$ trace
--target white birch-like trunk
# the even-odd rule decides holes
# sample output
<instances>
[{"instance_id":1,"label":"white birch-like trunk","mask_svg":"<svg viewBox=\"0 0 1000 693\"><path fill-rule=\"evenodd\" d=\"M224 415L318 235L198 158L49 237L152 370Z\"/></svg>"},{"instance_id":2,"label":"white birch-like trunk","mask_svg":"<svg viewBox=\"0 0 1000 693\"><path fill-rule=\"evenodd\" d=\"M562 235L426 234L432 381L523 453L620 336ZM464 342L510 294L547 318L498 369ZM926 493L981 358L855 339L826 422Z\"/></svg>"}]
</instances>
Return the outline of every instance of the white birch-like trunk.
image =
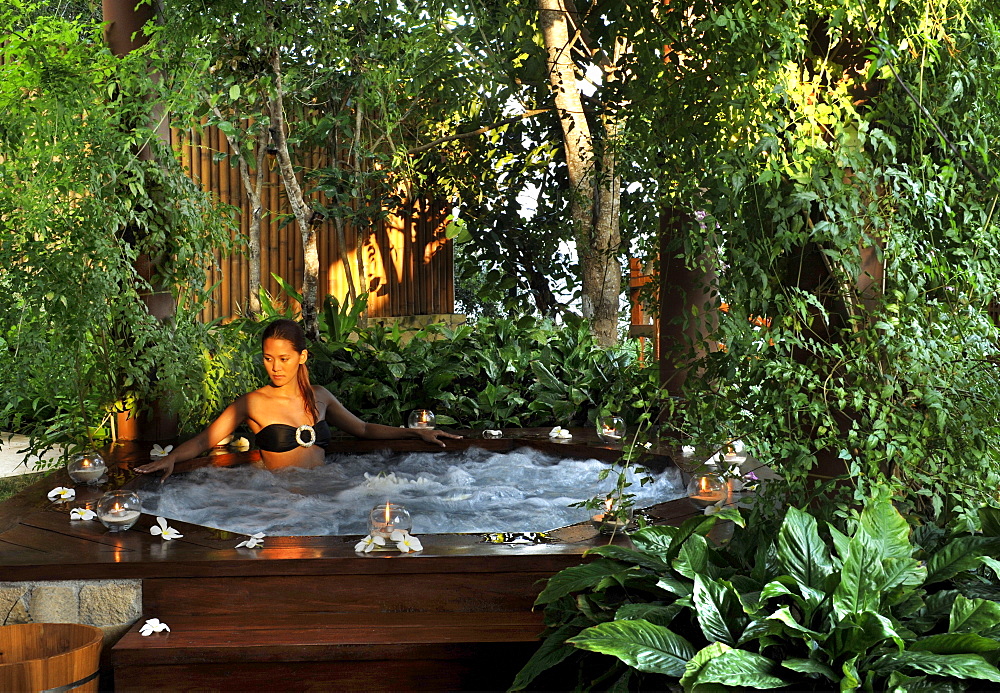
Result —
<instances>
[{"instance_id":1,"label":"white birch-like trunk","mask_svg":"<svg viewBox=\"0 0 1000 693\"><path fill-rule=\"evenodd\" d=\"M275 79L274 94L269 103L271 131L282 182L299 230L303 249L302 316L304 329L308 338L314 340L319 339L317 305L319 262L317 236L315 228L310 222L311 211L306 203L292 164L286 137L283 98L282 71L279 51L272 53L272 67Z\"/></svg>"},{"instance_id":2,"label":"white birch-like trunk","mask_svg":"<svg viewBox=\"0 0 1000 693\"><path fill-rule=\"evenodd\" d=\"M620 245L619 220L620 183L614 167L614 159L609 146L601 159L601 170L598 176L595 147L590 125L586 117L579 87L580 74L570 54L578 37L570 18L576 13L571 0L538 0L540 25L546 49L548 72L555 107L558 113L563 134L563 143L571 190L570 207L578 256L581 268L583 315L591 321L593 334L602 345L616 344L620 293L622 278L618 255ZM605 121L606 134L606 138L616 134L612 121Z\"/></svg>"}]
</instances>

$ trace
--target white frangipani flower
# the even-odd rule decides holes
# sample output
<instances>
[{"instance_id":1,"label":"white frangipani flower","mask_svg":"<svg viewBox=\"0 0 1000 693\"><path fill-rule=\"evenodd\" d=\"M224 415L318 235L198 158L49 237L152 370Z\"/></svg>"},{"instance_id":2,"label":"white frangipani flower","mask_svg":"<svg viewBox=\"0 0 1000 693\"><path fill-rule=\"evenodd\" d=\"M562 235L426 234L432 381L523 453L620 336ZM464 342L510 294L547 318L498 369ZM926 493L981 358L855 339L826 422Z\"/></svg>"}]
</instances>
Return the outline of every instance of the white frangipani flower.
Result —
<instances>
[{"instance_id":1,"label":"white frangipani flower","mask_svg":"<svg viewBox=\"0 0 1000 693\"><path fill-rule=\"evenodd\" d=\"M422 546L419 539L402 530L394 530L389 538L396 543L397 549L401 552L406 553L412 551L422 551Z\"/></svg>"},{"instance_id":2,"label":"white frangipani flower","mask_svg":"<svg viewBox=\"0 0 1000 693\"><path fill-rule=\"evenodd\" d=\"M73 508L70 512L70 519L73 520L89 521L93 520L97 517L95 512L88 508Z\"/></svg>"},{"instance_id":3,"label":"white frangipani flower","mask_svg":"<svg viewBox=\"0 0 1000 693\"><path fill-rule=\"evenodd\" d=\"M167 445L166 447L162 447L158 444L154 444L150 452L150 458L156 460L165 457L173 450L174 445Z\"/></svg>"},{"instance_id":4,"label":"white frangipani flower","mask_svg":"<svg viewBox=\"0 0 1000 693\"><path fill-rule=\"evenodd\" d=\"M156 519L157 525L152 526L150 529L151 534L155 536L158 535L167 541L184 537L177 529L168 526L167 521L164 517L157 517Z\"/></svg>"},{"instance_id":5,"label":"white frangipani flower","mask_svg":"<svg viewBox=\"0 0 1000 693\"><path fill-rule=\"evenodd\" d=\"M385 537L378 535L368 535L356 544L354 548L355 552L361 552L368 553L374 550L376 546L384 546L386 542Z\"/></svg>"},{"instance_id":6,"label":"white frangipani flower","mask_svg":"<svg viewBox=\"0 0 1000 693\"><path fill-rule=\"evenodd\" d=\"M571 439L572 435L567 428L565 429L559 426L556 426L551 429L549 433L549 437L559 439Z\"/></svg>"},{"instance_id":7,"label":"white frangipani flower","mask_svg":"<svg viewBox=\"0 0 1000 693\"><path fill-rule=\"evenodd\" d=\"M140 629L140 634L145 637L150 635L155 632L161 632L165 631L170 632L170 628L167 624L160 621L156 618L148 619Z\"/></svg>"},{"instance_id":8,"label":"white frangipani flower","mask_svg":"<svg viewBox=\"0 0 1000 693\"><path fill-rule=\"evenodd\" d=\"M53 501L70 501L75 499L76 495L75 489L59 486L49 491L47 495L48 500Z\"/></svg>"},{"instance_id":9,"label":"white frangipani flower","mask_svg":"<svg viewBox=\"0 0 1000 693\"><path fill-rule=\"evenodd\" d=\"M726 499L724 498L713 504L705 507L703 512L705 516L716 514L722 510L726 503Z\"/></svg>"},{"instance_id":10,"label":"white frangipani flower","mask_svg":"<svg viewBox=\"0 0 1000 693\"><path fill-rule=\"evenodd\" d=\"M239 548L243 547L252 549L263 545L263 540L266 536L263 532L259 532L251 535L248 539L237 544L235 548Z\"/></svg>"},{"instance_id":11,"label":"white frangipani flower","mask_svg":"<svg viewBox=\"0 0 1000 693\"><path fill-rule=\"evenodd\" d=\"M234 439L229 443L229 449L239 452L247 452L250 448L250 444L248 439L244 437L238 437Z\"/></svg>"}]
</instances>

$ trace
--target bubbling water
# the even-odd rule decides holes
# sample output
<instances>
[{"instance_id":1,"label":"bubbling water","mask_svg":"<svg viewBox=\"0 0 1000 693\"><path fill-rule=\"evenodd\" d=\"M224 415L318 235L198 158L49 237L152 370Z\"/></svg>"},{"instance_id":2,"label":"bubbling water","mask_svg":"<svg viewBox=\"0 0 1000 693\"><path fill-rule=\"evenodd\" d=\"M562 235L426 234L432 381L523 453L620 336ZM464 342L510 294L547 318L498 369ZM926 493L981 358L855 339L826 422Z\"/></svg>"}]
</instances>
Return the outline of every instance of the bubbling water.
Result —
<instances>
[{"instance_id":1,"label":"bubbling water","mask_svg":"<svg viewBox=\"0 0 1000 693\"><path fill-rule=\"evenodd\" d=\"M373 506L388 501L404 504L413 516L413 533L492 532L544 531L587 520L594 511L567 506L596 494L598 474L608 463L555 457L527 447L503 454L471 446L464 452L414 453L386 452L327 455L327 464L313 469L290 468L273 473L248 464L235 467L206 467L172 478L161 487L142 492L143 511L177 520L245 534L260 532L273 536L365 535L368 512ZM679 470L671 468L655 476L653 484L633 484L637 508L684 497Z\"/></svg>"}]
</instances>

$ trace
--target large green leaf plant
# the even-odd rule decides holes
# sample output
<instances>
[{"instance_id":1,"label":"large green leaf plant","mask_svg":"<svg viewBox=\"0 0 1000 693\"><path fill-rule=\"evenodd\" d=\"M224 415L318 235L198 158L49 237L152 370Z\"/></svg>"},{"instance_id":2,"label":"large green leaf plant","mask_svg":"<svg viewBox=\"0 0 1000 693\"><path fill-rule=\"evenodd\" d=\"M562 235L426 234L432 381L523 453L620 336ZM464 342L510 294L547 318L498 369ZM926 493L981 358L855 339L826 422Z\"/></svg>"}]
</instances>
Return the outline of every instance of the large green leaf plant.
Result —
<instances>
[{"instance_id":1,"label":"large green leaf plant","mask_svg":"<svg viewBox=\"0 0 1000 693\"><path fill-rule=\"evenodd\" d=\"M718 531L724 519L744 524L737 510L692 518L679 527L648 526L631 535L634 548L610 545L591 550L592 562L564 570L549 580L535 603L545 609L547 629L544 643L514 681L513 690L524 689L550 668L577 665L587 652L606 655L580 668L582 689L715 691L749 689L872 691L963 690L967 684L1000 683L1000 603L995 601L1000 543L994 510L982 509L984 532L974 534L911 526L882 491L851 515L845 532L819 522L806 511L790 508L776 531L738 529L730 544L720 548L706 537Z\"/></svg>"}]
</instances>

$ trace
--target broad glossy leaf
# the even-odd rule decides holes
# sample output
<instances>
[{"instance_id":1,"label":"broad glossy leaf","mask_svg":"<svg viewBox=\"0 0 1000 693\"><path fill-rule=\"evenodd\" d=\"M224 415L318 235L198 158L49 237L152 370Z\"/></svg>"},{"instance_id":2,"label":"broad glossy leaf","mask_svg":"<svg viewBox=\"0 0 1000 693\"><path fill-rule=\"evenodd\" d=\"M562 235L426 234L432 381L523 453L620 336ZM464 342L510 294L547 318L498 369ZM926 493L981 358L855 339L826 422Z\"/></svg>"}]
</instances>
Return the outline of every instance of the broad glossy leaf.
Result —
<instances>
[{"instance_id":1,"label":"broad glossy leaf","mask_svg":"<svg viewBox=\"0 0 1000 693\"><path fill-rule=\"evenodd\" d=\"M988 600L978 599L969 599L960 594L955 599L949 618L949 631L973 633L984 635L996 633L1000 627L1000 604Z\"/></svg>"},{"instance_id":2,"label":"broad glossy leaf","mask_svg":"<svg viewBox=\"0 0 1000 693\"><path fill-rule=\"evenodd\" d=\"M819 535L815 518L808 514L793 507L789 509L779 530L778 541L778 558L785 571L801 583L816 588L822 588L827 578L834 571L828 548Z\"/></svg>"},{"instance_id":3,"label":"broad glossy leaf","mask_svg":"<svg viewBox=\"0 0 1000 693\"><path fill-rule=\"evenodd\" d=\"M722 642L731 646L736 644L738 637L748 620L743 611L736 592L725 582L697 575L695 578L693 600L699 624L707 640Z\"/></svg>"},{"instance_id":4,"label":"broad glossy leaf","mask_svg":"<svg viewBox=\"0 0 1000 693\"><path fill-rule=\"evenodd\" d=\"M883 561L884 581L879 589L888 590L901 586L910 588L914 588L924 584L927 574L927 568L912 558L906 557L904 558L889 558Z\"/></svg>"},{"instance_id":5,"label":"broad glossy leaf","mask_svg":"<svg viewBox=\"0 0 1000 693\"><path fill-rule=\"evenodd\" d=\"M615 620L645 620L660 626L667 627L678 613L685 608L678 604L665 605L644 603L626 604L619 608L615 614Z\"/></svg>"},{"instance_id":6,"label":"broad glossy leaf","mask_svg":"<svg viewBox=\"0 0 1000 693\"><path fill-rule=\"evenodd\" d=\"M657 581L657 587L667 591L680 597L689 597L693 592L693 582L666 577L663 577Z\"/></svg>"},{"instance_id":7,"label":"broad glossy leaf","mask_svg":"<svg viewBox=\"0 0 1000 693\"><path fill-rule=\"evenodd\" d=\"M979 559L980 561L992 569L997 577L1000 578L1000 561L988 556L981 556Z\"/></svg>"},{"instance_id":8,"label":"broad glossy leaf","mask_svg":"<svg viewBox=\"0 0 1000 693\"><path fill-rule=\"evenodd\" d=\"M765 689L778 688L788 685L788 682L773 674L780 669L775 662L763 656L742 650L732 649L710 660L702 667L695 680L695 685L703 683L716 683L731 687L745 687L753 689Z\"/></svg>"},{"instance_id":9,"label":"broad glossy leaf","mask_svg":"<svg viewBox=\"0 0 1000 693\"><path fill-rule=\"evenodd\" d=\"M586 555L597 555L627 563L631 563L661 573L670 572L670 565L656 557L640 551L617 545L605 545L587 550Z\"/></svg>"},{"instance_id":10,"label":"broad glossy leaf","mask_svg":"<svg viewBox=\"0 0 1000 693\"><path fill-rule=\"evenodd\" d=\"M988 663L982 656L974 654L937 654L929 652L906 651L899 653L891 653L880 658L876 664L879 669L902 670L913 670L928 674L965 679L979 679L1000 683L1000 670Z\"/></svg>"},{"instance_id":11,"label":"broad glossy leaf","mask_svg":"<svg viewBox=\"0 0 1000 693\"><path fill-rule=\"evenodd\" d=\"M509 690L522 690L541 673L561 662L576 651L572 646L566 644L565 640L580 630L576 626L562 626L547 637L516 676Z\"/></svg>"},{"instance_id":12,"label":"broad glossy leaf","mask_svg":"<svg viewBox=\"0 0 1000 693\"><path fill-rule=\"evenodd\" d=\"M638 530L630 535L633 544L637 549L660 557L664 559L671 554L674 540L681 530L677 527L667 526L650 526Z\"/></svg>"},{"instance_id":13,"label":"broad glossy leaf","mask_svg":"<svg viewBox=\"0 0 1000 693\"><path fill-rule=\"evenodd\" d=\"M685 691L692 691L699 674L706 664L716 658L732 650L729 646L719 642L715 642L698 651L688 662L685 668L685 671L679 682Z\"/></svg>"},{"instance_id":14,"label":"broad glossy leaf","mask_svg":"<svg viewBox=\"0 0 1000 693\"><path fill-rule=\"evenodd\" d=\"M779 623L765 619L752 619L744 629L737 644L741 647L747 643L773 635L781 632L781 627Z\"/></svg>"},{"instance_id":15,"label":"broad glossy leaf","mask_svg":"<svg viewBox=\"0 0 1000 693\"><path fill-rule=\"evenodd\" d=\"M882 571L881 561L876 548L856 539L851 539L846 559L840 573L840 581L833 593L833 607L839 618L843 619L852 614L859 614L864 611L874 611L880 596L875 586L880 582Z\"/></svg>"},{"instance_id":16,"label":"broad glossy leaf","mask_svg":"<svg viewBox=\"0 0 1000 693\"><path fill-rule=\"evenodd\" d=\"M708 540L699 535L692 535L681 545L680 550L672 563L672 568L685 577L693 580L698 575L706 572L708 565Z\"/></svg>"},{"instance_id":17,"label":"broad glossy leaf","mask_svg":"<svg viewBox=\"0 0 1000 693\"><path fill-rule=\"evenodd\" d=\"M861 678L856 666L858 655L855 655L843 663L841 667L843 675L839 682L839 687L841 692L856 690L861 684Z\"/></svg>"},{"instance_id":18,"label":"broad glossy leaf","mask_svg":"<svg viewBox=\"0 0 1000 693\"><path fill-rule=\"evenodd\" d=\"M868 502L861 514L859 526L859 534L864 534L877 548L877 552L881 558L907 558L911 556L914 550L909 538L910 532L909 524L896 509L890 500L886 498L880 498Z\"/></svg>"},{"instance_id":19,"label":"broad glossy leaf","mask_svg":"<svg viewBox=\"0 0 1000 693\"><path fill-rule=\"evenodd\" d=\"M941 654L967 654L971 653L980 654L1000 650L1000 642L994 639L970 633L946 633L924 637L913 642L907 649L911 651L926 651Z\"/></svg>"},{"instance_id":20,"label":"broad glossy leaf","mask_svg":"<svg viewBox=\"0 0 1000 693\"><path fill-rule=\"evenodd\" d=\"M566 568L550 578L545 587L535 602L535 606L551 603L568 594L595 587L608 577L618 575L624 576L630 569L615 561L600 559L583 565Z\"/></svg>"},{"instance_id":21,"label":"broad glossy leaf","mask_svg":"<svg viewBox=\"0 0 1000 693\"><path fill-rule=\"evenodd\" d=\"M1000 508L984 506L978 512L983 533L986 537L1000 538Z\"/></svg>"},{"instance_id":22,"label":"broad glossy leaf","mask_svg":"<svg viewBox=\"0 0 1000 693\"><path fill-rule=\"evenodd\" d=\"M629 621L615 621L599 624L583 631L567 641L576 647L617 657L628 665L645 672L658 673L679 678L683 675L686 663L695 653L694 647L684 638L665 628L643 620Z\"/></svg>"},{"instance_id":23,"label":"broad glossy leaf","mask_svg":"<svg viewBox=\"0 0 1000 693\"><path fill-rule=\"evenodd\" d=\"M825 634L822 634L808 628L797 621L788 606L783 606L769 616L768 619L780 622L804 640L822 642L825 638Z\"/></svg>"},{"instance_id":24,"label":"broad glossy leaf","mask_svg":"<svg viewBox=\"0 0 1000 693\"><path fill-rule=\"evenodd\" d=\"M880 644L884 644L886 640L891 640L901 650L904 646L904 641L890 620L881 614L871 611L867 611L860 614L854 619L855 629L849 642L849 646L855 651L864 652Z\"/></svg>"},{"instance_id":25,"label":"broad glossy leaf","mask_svg":"<svg viewBox=\"0 0 1000 693\"><path fill-rule=\"evenodd\" d=\"M959 573L975 569L980 564L979 557L985 554L990 541L983 537L973 536L963 536L952 540L932 554L927 562L927 574L926 584L931 584L952 578Z\"/></svg>"},{"instance_id":26,"label":"broad glossy leaf","mask_svg":"<svg viewBox=\"0 0 1000 693\"><path fill-rule=\"evenodd\" d=\"M811 659L799 658L788 658L780 662L782 666L796 672L805 673L813 673L822 675L831 681L838 681L840 678L834 670L829 666Z\"/></svg>"}]
</instances>

